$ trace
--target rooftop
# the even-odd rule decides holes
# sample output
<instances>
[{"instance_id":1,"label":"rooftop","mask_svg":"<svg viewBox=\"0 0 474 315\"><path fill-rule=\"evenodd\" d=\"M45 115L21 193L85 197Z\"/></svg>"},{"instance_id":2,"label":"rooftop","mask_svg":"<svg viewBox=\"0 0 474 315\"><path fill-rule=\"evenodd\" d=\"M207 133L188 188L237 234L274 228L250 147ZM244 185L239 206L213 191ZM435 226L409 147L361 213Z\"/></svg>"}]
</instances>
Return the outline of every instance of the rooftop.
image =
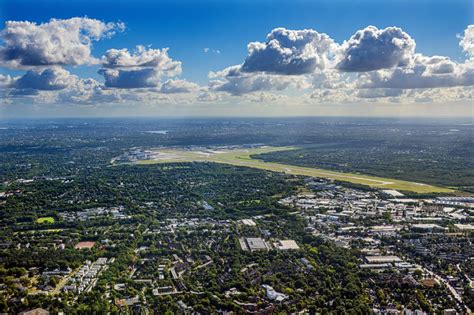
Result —
<instances>
[{"instance_id":1,"label":"rooftop","mask_svg":"<svg viewBox=\"0 0 474 315\"><path fill-rule=\"evenodd\" d=\"M368 263L383 263L400 262L402 261L399 257L390 255L386 256L366 256L365 258Z\"/></svg>"},{"instance_id":2,"label":"rooftop","mask_svg":"<svg viewBox=\"0 0 474 315\"><path fill-rule=\"evenodd\" d=\"M278 241L277 245L276 245L278 249L282 250L299 249L299 247L295 241L293 240L282 240Z\"/></svg>"},{"instance_id":3,"label":"rooftop","mask_svg":"<svg viewBox=\"0 0 474 315\"><path fill-rule=\"evenodd\" d=\"M264 250L268 249L267 245L263 239L261 238L246 238L246 242L248 247L251 251L258 250Z\"/></svg>"}]
</instances>

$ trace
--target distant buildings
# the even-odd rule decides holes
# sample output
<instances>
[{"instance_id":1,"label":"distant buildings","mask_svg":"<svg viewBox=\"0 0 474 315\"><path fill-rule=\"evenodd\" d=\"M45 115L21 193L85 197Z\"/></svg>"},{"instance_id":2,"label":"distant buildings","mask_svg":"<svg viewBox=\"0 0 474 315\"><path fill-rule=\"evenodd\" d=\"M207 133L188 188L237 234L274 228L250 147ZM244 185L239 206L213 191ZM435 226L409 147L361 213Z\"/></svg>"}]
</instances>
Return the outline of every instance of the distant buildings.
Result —
<instances>
[{"instance_id":1,"label":"distant buildings","mask_svg":"<svg viewBox=\"0 0 474 315\"><path fill-rule=\"evenodd\" d=\"M162 287L158 287L152 290L153 294L153 295L158 296L163 295L167 295L174 294L178 292L174 286L164 286Z\"/></svg>"},{"instance_id":2,"label":"distant buildings","mask_svg":"<svg viewBox=\"0 0 474 315\"><path fill-rule=\"evenodd\" d=\"M153 155L151 151L147 151L140 149L134 149L129 152L122 155L116 158L112 159L111 163L126 163L133 162L141 160L147 160L152 159Z\"/></svg>"},{"instance_id":3,"label":"distant buildings","mask_svg":"<svg viewBox=\"0 0 474 315\"><path fill-rule=\"evenodd\" d=\"M375 263L397 263L402 261L399 257L391 255L387 256L366 256L365 258L366 262L370 264Z\"/></svg>"},{"instance_id":4,"label":"distant buildings","mask_svg":"<svg viewBox=\"0 0 474 315\"><path fill-rule=\"evenodd\" d=\"M412 224L410 228L416 231L426 231L430 232L435 231L446 231L449 229L435 224Z\"/></svg>"},{"instance_id":5,"label":"distant buildings","mask_svg":"<svg viewBox=\"0 0 474 315\"><path fill-rule=\"evenodd\" d=\"M275 247L280 250L296 250L300 248L294 240L281 240L276 243L275 242Z\"/></svg>"},{"instance_id":6,"label":"distant buildings","mask_svg":"<svg viewBox=\"0 0 474 315\"><path fill-rule=\"evenodd\" d=\"M108 217L115 220L126 219L130 218L130 216L124 214L125 207L121 206L115 207L100 207L82 210L83 211L69 211L58 213L66 221L72 222L79 221L84 221L92 219L103 218Z\"/></svg>"},{"instance_id":7,"label":"distant buildings","mask_svg":"<svg viewBox=\"0 0 474 315\"><path fill-rule=\"evenodd\" d=\"M242 224L249 226L256 226L255 220L254 222L252 219L243 219L241 220Z\"/></svg>"},{"instance_id":8,"label":"distant buildings","mask_svg":"<svg viewBox=\"0 0 474 315\"><path fill-rule=\"evenodd\" d=\"M128 306L132 306L136 304L140 303L140 300L138 296L133 297L124 299L117 299L115 300L115 304L120 307Z\"/></svg>"},{"instance_id":9,"label":"distant buildings","mask_svg":"<svg viewBox=\"0 0 474 315\"><path fill-rule=\"evenodd\" d=\"M242 250L248 251L267 250L269 249L267 243L261 238L247 238L241 239L243 238L239 239L239 240Z\"/></svg>"},{"instance_id":10,"label":"distant buildings","mask_svg":"<svg viewBox=\"0 0 474 315\"><path fill-rule=\"evenodd\" d=\"M462 231L474 231L474 224L454 224L454 226L458 229Z\"/></svg>"},{"instance_id":11,"label":"distant buildings","mask_svg":"<svg viewBox=\"0 0 474 315\"><path fill-rule=\"evenodd\" d=\"M299 248L298 244L293 240L280 240L274 243L268 242L261 238L253 237L248 238L240 238L239 241L242 250L247 251L251 251L268 250L272 249L285 250L298 250Z\"/></svg>"},{"instance_id":12,"label":"distant buildings","mask_svg":"<svg viewBox=\"0 0 474 315\"><path fill-rule=\"evenodd\" d=\"M71 291L76 293L80 293L91 290L95 285L98 278L101 272L107 268L108 261L107 258L101 257L94 262L88 261L74 274L69 278L68 285L63 287L63 291ZM114 259L112 257L111 261Z\"/></svg>"},{"instance_id":13,"label":"distant buildings","mask_svg":"<svg viewBox=\"0 0 474 315\"><path fill-rule=\"evenodd\" d=\"M375 255L373 256L366 256L365 258L366 264L359 265L360 268L365 269L370 269L375 271L383 269L415 269L414 265L403 261L397 256L389 255L385 256L381 255Z\"/></svg>"},{"instance_id":14,"label":"distant buildings","mask_svg":"<svg viewBox=\"0 0 474 315\"><path fill-rule=\"evenodd\" d=\"M266 297L270 300L278 302L281 302L287 299L288 299L288 295L275 291L273 287L269 286L270 285L263 284L262 286L266 291Z\"/></svg>"},{"instance_id":15,"label":"distant buildings","mask_svg":"<svg viewBox=\"0 0 474 315\"><path fill-rule=\"evenodd\" d=\"M403 197L404 195L396 190L382 190L382 194L383 193L389 196L394 197Z\"/></svg>"}]
</instances>

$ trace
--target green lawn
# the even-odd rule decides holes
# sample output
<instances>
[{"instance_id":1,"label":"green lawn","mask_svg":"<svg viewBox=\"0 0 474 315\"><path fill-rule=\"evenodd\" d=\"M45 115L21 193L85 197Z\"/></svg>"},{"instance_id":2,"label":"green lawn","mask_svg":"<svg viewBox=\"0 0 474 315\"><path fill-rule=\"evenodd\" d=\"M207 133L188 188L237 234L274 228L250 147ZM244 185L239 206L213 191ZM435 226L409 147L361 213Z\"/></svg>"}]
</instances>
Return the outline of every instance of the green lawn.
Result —
<instances>
[{"instance_id":1,"label":"green lawn","mask_svg":"<svg viewBox=\"0 0 474 315\"><path fill-rule=\"evenodd\" d=\"M257 168L277 172L282 172L290 174L319 177L365 185L376 188L401 190L422 193L429 193L433 192L442 193L454 192L453 189L421 183L407 181L373 176L355 173L346 173L315 168L297 166L285 164L269 162L251 158L252 155L276 151L291 150L295 147L262 147L260 148L225 150L217 152L184 150L178 149L163 149L156 152L161 152L155 160L139 161L138 164L148 164L161 163L205 161Z\"/></svg>"},{"instance_id":2,"label":"green lawn","mask_svg":"<svg viewBox=\"0 0 474 315\"><path fill-rule=\"evenodd\" d=\"M55 219L52 217L41 217L37 219L36 222L37 223L41 224L46 223L51 224L55 222Z\"/></svg>"}]
</instances>

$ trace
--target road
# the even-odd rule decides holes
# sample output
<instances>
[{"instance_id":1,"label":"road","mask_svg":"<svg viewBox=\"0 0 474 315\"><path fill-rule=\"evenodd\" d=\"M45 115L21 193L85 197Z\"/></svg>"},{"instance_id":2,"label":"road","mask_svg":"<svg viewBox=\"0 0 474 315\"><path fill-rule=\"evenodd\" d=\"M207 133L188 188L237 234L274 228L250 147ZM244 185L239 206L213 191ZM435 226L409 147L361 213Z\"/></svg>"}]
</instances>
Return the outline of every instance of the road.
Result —
<instances>
[{"instance_id":1,"label":"road","mask_svg":"<svg viewBox=\"0 0 474 315\"><path fill-rule=\"evenodd\" d=\"M466 310L467 314L471 314L472 313L470 309L463 301L461 295L459 295L455 289L449 284L449 282L440 276L436 274L430 270L420 265L416 265L416 266L436 279L446 285L452 295L455 299L460 305L462 307Z\"/></svg>"},{"instance_id":2,"label":"road","mask_svg":"<svg viewBox=\"0 0 474 315\"><path fill-rule=\"evenodd\" d=\"M68 274L68 275L60 279L59 283L56 286L51 293L52 295L56 295L60 293L61 290L68 281L79 269L78 267L77 269L76 269Z\"/></svg>"}]
</instances>

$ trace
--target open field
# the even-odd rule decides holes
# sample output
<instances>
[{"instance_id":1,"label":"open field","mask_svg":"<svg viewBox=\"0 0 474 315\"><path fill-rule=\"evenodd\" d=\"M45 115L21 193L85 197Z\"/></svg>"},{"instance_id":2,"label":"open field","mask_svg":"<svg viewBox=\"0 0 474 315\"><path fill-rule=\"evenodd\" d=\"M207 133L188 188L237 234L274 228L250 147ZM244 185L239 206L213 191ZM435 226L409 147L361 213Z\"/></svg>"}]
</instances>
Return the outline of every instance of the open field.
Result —
<instances>
[{"instance_id":1,"label":"open field","mask_svg":"<svg viewBox=\"0 0 474 315\"><path fill-rule=\"evenodd\" d=\"M401 190L422 193L438 192L441 193L453 192L454 190L447 188L434 186L426 184L394 179L384 178L354 173L345 173L315 168L296 166L278 163L268 162L252 158L251 155L276 151L289 150L295 149L292 147L259 147L261 148L222 150L202 150L162 149L158 150L154 159L136 162L139 164L147 164L197 161L222 163L240 166L244 166L278 172L282 172L290 174L319 177L366 185L376 188Z\"/></svg>"},{"instance_id":2,"label":"open field","mask_svg":"<svg viewBox=\"0 0 474 315\"><path fill-rule=\"evenodd\" d=\"M43 223L47 223L51 224L55 222L55 219L52 217L41 217L36 220L36 223L42 224Z\"/></svg>"}]
</instances>

